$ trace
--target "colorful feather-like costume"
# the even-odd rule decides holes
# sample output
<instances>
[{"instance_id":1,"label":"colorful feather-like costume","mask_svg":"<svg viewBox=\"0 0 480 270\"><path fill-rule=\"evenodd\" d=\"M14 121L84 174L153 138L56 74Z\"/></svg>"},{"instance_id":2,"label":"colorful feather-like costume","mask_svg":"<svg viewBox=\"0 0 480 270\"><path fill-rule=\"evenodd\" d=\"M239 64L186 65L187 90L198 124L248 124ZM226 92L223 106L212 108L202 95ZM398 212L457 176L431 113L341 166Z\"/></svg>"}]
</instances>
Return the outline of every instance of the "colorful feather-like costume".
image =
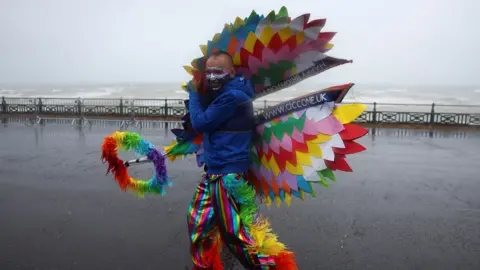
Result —
<instances>
[{"instance_id":1,"label":"colorful feather-like costume","mask_svg":"<svg viewBox=\"0 0 480 270\"><path fill-rule=\"evenodd\" d=\"M292 252L288 251L271 230L267 220L259 216L254 197L259 196L267 205L273 201L279 206L283 201L289 206L293 196L304 200L305 194L314 195L313 183L329 186L328 180L335 181L334 171L352 171L346 160L346 156L366 149L354 141L366 134L367 130L350 123L362 114L366 107L360 104L339 105L353 84L345 84L324 89L306 96L287 101L268 109L257 117L256 137L251 146L251 169L244 175L205 176L198 188L189 210L189 230L191 235L193 261L197 268L222 269L219 254L222 240L245 266L261 269L297 269ZM204 56L192 61L191 66L184 68L194 77L183 88L195 91L204 71L206 60L216 50L228 51L233 57L236 70L250 80L255 90L255 99L276 92L331 68L351 61L329 57L324 54L333 47L329 42L335 34L321 31L326 19L309 20L310 14L305 14L293 19L288 16L287 8L282 7L278 13L272 12L265 16L252 12L250 16L244 19L237 18L233 24L229 24L206 45L200 46ZM202 135L195 132L191 127L189 114L184 117L183 129L172 130L178 140L164 149L171 160L195 153L199 167L203 165ZM213 222L213 212L218 220Z\"/></svg>"}]
</instances>

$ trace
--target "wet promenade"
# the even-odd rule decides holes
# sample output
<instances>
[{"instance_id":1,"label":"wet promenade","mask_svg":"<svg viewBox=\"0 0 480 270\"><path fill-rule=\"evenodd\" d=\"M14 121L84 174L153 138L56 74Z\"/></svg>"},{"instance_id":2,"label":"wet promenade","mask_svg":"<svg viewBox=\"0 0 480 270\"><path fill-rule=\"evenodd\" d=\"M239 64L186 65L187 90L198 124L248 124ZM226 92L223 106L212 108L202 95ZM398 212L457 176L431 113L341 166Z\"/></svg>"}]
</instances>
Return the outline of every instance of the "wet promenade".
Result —
<instances>
[{"instance_id":1,"label":"wet promenade","mask_svg":"<svg viewBox=\"0 0 480 270\"><path fill-rule=\"evenodd\" d=\"M329 188L317 187L317 197L303 201L295 200L290 208L262 208L282 240L296 253L300 269L480 269L480 131L434 131L387 129L377 129L359 141L369 149L363 153L348 157L354 173L337 173L338 181ZM186 210L200 174L192 159L176 162L168 167L174 185L165 197L149 196L140 200L132 194L121 192L111 176L105 176L106 166L100 162L100 147L103 137L119 128L113 124L77 130L68 125L27 126L20 123L0 124L0 269L103 269L151 269L180 270L191 269L186 222ZM171 140L162 127L142 130L146 138L156 145L163 145ZM131 168L134 177L150 177L152 170L148 164ZM126 159L133 156L122 154Z\"/></svg>"}]
</instances>

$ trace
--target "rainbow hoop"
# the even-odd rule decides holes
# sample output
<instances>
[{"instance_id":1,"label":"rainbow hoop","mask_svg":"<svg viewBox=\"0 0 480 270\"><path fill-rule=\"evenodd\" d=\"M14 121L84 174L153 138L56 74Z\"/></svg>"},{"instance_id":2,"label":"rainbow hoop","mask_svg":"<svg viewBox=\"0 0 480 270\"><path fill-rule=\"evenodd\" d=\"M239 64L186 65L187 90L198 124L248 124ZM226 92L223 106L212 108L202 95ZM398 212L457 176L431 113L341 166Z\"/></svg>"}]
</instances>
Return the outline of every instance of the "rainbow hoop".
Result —
<instances>
[{"instance_id":1,"label":"rainbow hoop","mask_svg":"<svg viewBox=\"0 0 480 270\"><path fill-rule=\"evenodd\" d=\"M153 144L143 139L139 134L132 132L118 132L118 131L104 138L102 148L102 159L103 163L108 163L107 174L111 172L118 183L120 187L124 191L128 189L142 197L145 193L154 193L164 195L165 193L165 186L171 186L171 182L169 182L165 163L165 157L161 152L157 150ZM126 151L134 150L136 154L144 156L154 164L154 174L150 180L138 180L129 176L127 166L124 161L118 157L118 153L119 149Z\"/></svg>"}]
</instances>

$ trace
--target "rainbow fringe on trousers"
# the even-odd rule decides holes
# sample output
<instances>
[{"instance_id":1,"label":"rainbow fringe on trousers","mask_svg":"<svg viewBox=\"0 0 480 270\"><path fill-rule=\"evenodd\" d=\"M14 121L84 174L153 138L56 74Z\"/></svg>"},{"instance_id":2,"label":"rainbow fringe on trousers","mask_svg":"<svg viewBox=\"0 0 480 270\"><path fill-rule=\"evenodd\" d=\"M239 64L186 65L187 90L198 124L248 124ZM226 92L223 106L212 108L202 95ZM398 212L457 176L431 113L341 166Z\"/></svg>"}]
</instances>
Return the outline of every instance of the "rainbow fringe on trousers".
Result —
<instances>
[{"instance_id":1,"label":"rainbow fringe on trousers","mask_svg":"<svg viewBox=\"0 0 480 270\"><path fill-rule=\"evenodd\" d=\"M285 245L277 240L277 236L272 232L268 220L260 216L255 199L255 189L246 180L243 174L228 174L224 175L205 175L197 187L188 211L188 226L191 243L191 254L195 269L211 269L218 270L223 269L220 253L223 244L228 248L246 269L274 269L291 270L298 269L294 260L294 254L286 249Z\"/></svg>"}]
</instances>

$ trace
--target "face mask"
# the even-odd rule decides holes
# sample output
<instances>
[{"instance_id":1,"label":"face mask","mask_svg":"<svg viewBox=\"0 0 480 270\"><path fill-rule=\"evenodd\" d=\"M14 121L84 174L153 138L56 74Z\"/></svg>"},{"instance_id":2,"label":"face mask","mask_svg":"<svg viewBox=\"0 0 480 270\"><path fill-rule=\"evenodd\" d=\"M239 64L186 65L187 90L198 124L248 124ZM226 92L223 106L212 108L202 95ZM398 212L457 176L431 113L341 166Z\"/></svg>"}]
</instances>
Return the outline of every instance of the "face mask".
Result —
<instances>
[{"instance_id":1,"label":"face mask","mask_svg":"<svg viewBox=\"0 0 480 270\"><path fill-rule=\"evenodd\" d=\"M222 88L222 86L229 82L231 80L230 71L229 69L213 67L214 68L207 68L206 73L206 77L209 88L215 91L216 91Z\"/></svg>"}]
</instances>

